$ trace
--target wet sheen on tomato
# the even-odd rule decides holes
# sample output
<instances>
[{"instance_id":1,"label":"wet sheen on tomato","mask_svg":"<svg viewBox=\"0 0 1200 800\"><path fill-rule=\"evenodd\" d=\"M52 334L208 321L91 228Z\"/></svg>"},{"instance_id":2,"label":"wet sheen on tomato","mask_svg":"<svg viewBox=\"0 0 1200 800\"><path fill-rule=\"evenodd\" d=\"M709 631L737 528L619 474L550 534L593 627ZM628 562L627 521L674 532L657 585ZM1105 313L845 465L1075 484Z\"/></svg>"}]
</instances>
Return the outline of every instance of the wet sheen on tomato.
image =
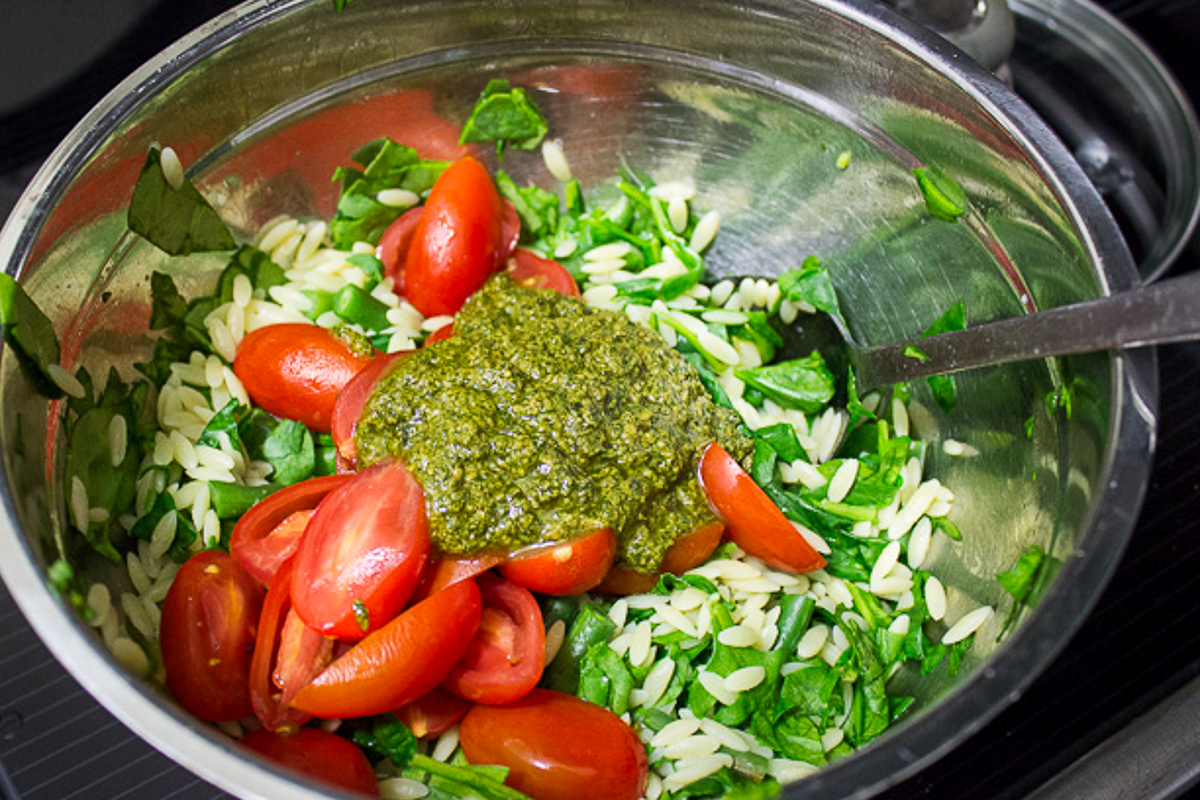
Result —
<instances>
[{"instance_id":1,"label":"wet sheen on tomato","mask_svg":"<svg viewBox=\"0 0 1200 800\"><path fill-rule=\"evenodd\" d=\"M430 548L423 493L417 481L400 462L388 461L373 465L357 473L322 500L305 533L295 557L295 572L292 591L292 604L305 623L323 635L354 642L387 623L406 606L423 572Z\"/></svg>"},{"instance_id":2,"label":"wet sheen on tomato","mask_svg":"<svg viewBox=\"0 0 1200 800\"><path fill-rule=\"evenodd\" d=\"M303 728L285 736L262 729L247 734L239 740L241 745L279 765L326 784L369 797L378 797L379 788L373 767L358 746L338 735L314 728Z\"/></svg>"}]
</instances>

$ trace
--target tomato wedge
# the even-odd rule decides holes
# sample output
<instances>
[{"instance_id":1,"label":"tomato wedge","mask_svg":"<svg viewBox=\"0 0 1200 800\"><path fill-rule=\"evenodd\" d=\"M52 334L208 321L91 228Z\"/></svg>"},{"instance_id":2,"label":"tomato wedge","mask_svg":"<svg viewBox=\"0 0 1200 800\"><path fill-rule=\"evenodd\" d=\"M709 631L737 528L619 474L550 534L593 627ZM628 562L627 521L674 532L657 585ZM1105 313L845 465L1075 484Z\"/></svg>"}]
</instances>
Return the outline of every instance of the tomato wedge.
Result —
<instances>
[{"instance_id":1,"label":"tomato wedge","mask_svg":"<svg viewBox=\"0 0 1200 800\"><path fill-rule=\"evenodd\" d=\"M575 595L591 589L601 582L612 566L617 546L616 538L611 529L601 528L571 541L548 547L542 547L528 554L520 554L498 566L502 575L529 590L543 594L556 595Z\"/></svg>"},{"instance_id":2,"label":"tomato wedge","mask_svg":"<svg viewBox=\"0 0 1200 800\"><path fill-rule=\"evenodd\" d=\"M271 583L279 566L293 556L299 545L308 519L300 512L312 512L327 494L346 483L351 475L332 475L311 478L279 490L254 505L238 520L230 537L230 553L245 570L265 586Z\"/></svg>"},{"instance_id":3,"label":"tomato wedge","mask_svg":"<svg viewBox=\"0 0 1200 800\"><path fill-rule=\"evenodd\" d=\"M357 355L325 328L305 323L284 323L262 327L248 333L238 346L233 366L235 373L256 405L277 416L300 421L317 432L329 432L337 395L344 385L368 364L372 359Z\"/></svg>"},{"instance_id":4,"label":"tomato wedge","mask_svg":"<svg viewBox=\"0 0 1200 800\"><path fill-rule=\"evenodd\" d=\"M460 721L474 703L439 688L435 688L411 703L395 711L396 715L414 735L420 738L427 738L439 735Z\"/></svg>"},{"instance_id":5,"label":"tomato wedge","mask_svg":"<svg viewBox=\"0 0 1200 800\"><path fill-rule=\"evenodd\" d=\"M580 293L577 283L568 271L557 261L546 259L527 249L518 248L508 262L508 273L520 285L530 288L555 290L567 296L578 297Z\"/></svg>"},{"instance_id":6,"label":"tomato wedge","mask_svg":"<svg viewBox=\"0 0 1200 800\"><path fill-rule=\"evenodd\" d=\"M453 335L453 323L449 323L439 328L430 334L423 343L421 347L427 347L440 341L448 339Z\"/></svg>"},{"instance_id":7,"label":"tomato wedge","mask_svg":"<svg viewBox=\"0 0 1200 800\"><path fill-rule=\"evenodd\" d=\"M268 591L258 626L257 638L250 670L250 697L254 713L268 731L295 732L308 720L310 716L289 707L292 697L327 665L332 656L332 641L307 628L291 610L292 561L288 561L278 571Z\"/></svg>"},{"instance_id":8,"label":"tomato wedge","mask_svg":"<svg viewBox=\"0 0 1200 800\"><path fill-rule=\"evenodd\" d=\"M665 553L659 572L649 574L636 571L624 565L615 565L595 589L600 594L623 595L645 593L653 590L663 572L681 574L705 562L720 543L724 530L724 523L715 522L701 526L676 540Z\"/></svg>"},{"instance_id":9,"label":"tomato wedge","mask_svg":"<svg viewBox=\"0 0 1200 800\"><path fill-rule=\"evenodd\" d=\"M460 739L465 755L472 764L499 764L509 768L506 784L539 800L637 800L644 793L648 772L648 759L645 746L629 726L607 709L570 695L537 688L515 702L500 706L476 705L466 714L460 726Z\"/></svg>"},{"instance_id":10,"label":"tomato wedge","mask_svg":"<svg viewBox=\"0 0 1200 800\"><path fill-rule=\"evenodd\" d=\"M249 676L256 626L263 601L263 589L232 557L220 551L206 550L191 557L179 570L163 603L160 631L161 650L167 686L182 705L198 718L214 722L240 719L250 714Z\"/></svg>"},{"instance_id":11,"label":"tomato wedge","mask_svg":"<svg viewBox=\"0 0 1200 800\"><path fill-rule=\"evenodd\" d=\"M410 608L358 643L330 665L294 697L292 706L314 716L332 718L365 716L389 712L415 701L441 683L466 651L479 626L481 611L481 594L474 580L464 580L452 585Z\"/></svg>"},{"instance_id":12,"label":"tomato wedge","mask_svg":"<svg viewBox=\"0 0 1200 800\"><path fill-rule=\"evenodd\" d=\"M496 704L509 702L526 694L536 685L542 674L545 658L544 624L537 601L529 591L513 582L489 573L477 578L482 595L483 609L478 630L461 660L451 671L442 686L453 694L478 703Z\"/></svg>"},{"instance_id":13,"label":"tomato wedge","mask_svg":"<svg viewBox=\"0 0 1200 800\"><path fill-rule=\"evenodd\" d=\"M471 557L440 556L431 560L413 596L413 602L427 598L434 593L462 580L474 577L501 563L505 559L498 555L482 555Z\"/></svg>"},{"instance_id":14,"label":"tomato wedge","mask_svg":"<svg viewBox=\"0 0 1200 800\"><path fill-rule=\"evenodd\" d=\"M424 210L424 206L417 206L406 211L387 228L382 236L377 250L377 254L385 269L385 275L393 279L393 289L398 293L402 292L404 267L417 225Z\"/></svg>"},{"instance_id":15,"label":"tomato wedge","mask_svg":"<svg viewBox=\"0 0 1200 800\"><path fill-rule=\"evenodd\" d=\"M360 471L322 500L306 531L296 555L292 602L297 612L307 625L324 635L354 642L387 623L406 606L425 567L430 545L425 516L424 493L414 477L400 462L380 462Z\"/></svg>"},{"instance_id":16,"label":"tomato wedge","mask_svg":"<svg viewBox=\"0 0 1200 800\"><path fill-rule=\"evenodd\" d=\"M376 356L369 364L346 383L339 393L335 402L331 422L331 433L338 454L346 463L357 464L356 442L354 438L357 422L361 416L366 403L378 381L387 374L401 360L410 353L406 351Z\"/></svg>"},{"instance_id":17,"label":"tomato wedge","mask_svg":"<svg viewBox=\"0 0 1200 800\"><path fill-rule=\"evenodd\" d=\"M515 243L512 232L505 230L504 218L508 212L485 168L471 156L464 156L449 166L434 183L415 230L406 260L404 276L404 295L425 316L456 314L464 301L500 269Z\"/></svg>"},{"instance_id":18,"label":"tomato wedge","mask_svg":"<svg viewBox=\"0 0 1200 800\"><path fill-rule=\"evenodd\" d=\"M378 782L373 767L358 746L338 735L314 728L302 728L288 735L279 735L262 728L247 734L238 741L245 747L282 766L300 773L309 778L356 793L375 798L379 796Z\"/></svg>"},{"instance_id":19,"label":"tomato wedge","mask_svg":"<svg viewBox=\"0 0 1200 800\"><path fill-rule=\"evenodd\" d=\"M718 514L725 519L727 537L745 551L774 567L793 572L807 572L825 567L826 561L796 530L783 513L730 455L715 442L706 448L699 465L699 478L710 502Z\"/></svg>"}]
</instances>

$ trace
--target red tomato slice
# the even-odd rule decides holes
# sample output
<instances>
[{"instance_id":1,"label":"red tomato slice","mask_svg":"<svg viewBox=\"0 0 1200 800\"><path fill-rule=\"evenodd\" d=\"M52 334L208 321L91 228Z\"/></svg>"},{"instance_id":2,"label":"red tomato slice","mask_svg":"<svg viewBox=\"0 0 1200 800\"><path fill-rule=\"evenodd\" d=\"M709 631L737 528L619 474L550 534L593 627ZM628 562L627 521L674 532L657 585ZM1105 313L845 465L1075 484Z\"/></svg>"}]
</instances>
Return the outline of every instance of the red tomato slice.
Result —
<instances>
[{"instance_id":1,"label":"red tomato slice","mask_svg":"<svg viewBox=\"0 0 1200 800\"><path fill-rule=\"evenodd\" d=\"M503 561L503 557L496 555L482 555L473 557L457 557L443 556L433 559L426 570L413 597L414 602L421 600L459 581L474 577L490 569Z\"/></svg>"},{"instance_id":2,"label":"red tomato slice","mask_svg":"<svg viewBox=\"0 0 1200 800\"><path fill-rule=\"evenodd\" d=\"M534 592L552 595L575 595L591 589L601 582L612 566L617 546L616 538L611 529L601 528L574 540L549 547L542 547L528 554L519 554L499 566L499 570L505 577Z\"/></svg>"},{"instance_id":3,"label":"red tomato slice","mask_svg":"<svg viewBox=\"0 0 1200 800\"><path fill-rule=\"evenodd\" d=\"M427 738L439 735L460 721L474 703L449 693L439 688L433 690L395 712L397 716L413 734L419 738Z\"/></svg>"},{"instance_id":4,"label":"red tomato slice","mask_svg":"<svg viewBox=\"0 0 1200 800\"><path fill-rule=\"evenodd\" d=\"M441 683L466 651L478 628L481 614L481 595L473 579L457 583L414 605L357 644L335 661L294 697L292 706L315 716L333 718L365 716L389 712L415 701Z\"/></svg>"},{"instance_id":5,"label":"red tomato slice","mask_svg":"<svg viewBox=\"0 0 1200 800\"><path fill-rule=\"evenodd\" d=\"M439 328L428 336L421 347L427 347L440 341L448 339L453 335L453 322Z\"/></svg>"},{"instance_id":6,"label":"red tomato slice","mask_svg":"<svg viewBox=\"0 0 1200 800\"><path fill-rule=\"evenodd\" d=\"M288 735L279 735L262 728L247 734L239 740L242 745L277 764L320 782L356 793L375 798L379 796L378 782L373 767L358 746L338 735L314 728L302 728Z\"/></svg>"},{"instance_id":7,"label":"red tomato slice","mask_svg":"<svg viewBox=\"0 0 1200 800\"><path fill-rule=\"evenodd\" d=\"M595 589L599 593L618 595L640 594L653 590L663 572L681 574L705 562L720 543L724 530L723 523L715 522L700 527L676 540L666 552L659 572L650 574L635 571L624 565L615 565Z\"/></svg>"},{"instance_id":8,"label":"red tomato slice","mask_svg":"<svg viewBox=\"0 0 1200 800\"><path fill-rule=\"evenodd\" d=\"M292 599L296 611L307 625L324 635L355 642L388 622L405 607L423 572L430 547L422 488L400 462L381 462L359 472L323 500L309 524L296 555Z\"/></svg>"},{"instance_id":9,"label":"red tomato slice","mask_svg":"<svg viewBox=\"0 0 1200 800\"><path fill-rule=\"evenodd\" d=\"M393 290L402 294L404 267L416 228L424 210L424 206L417 206L401 214L386 230L381 238L377 253L385 268L385 275L393 279Z\"/></svg>"},{"instance_id":10,"label":"red tomato slice","mask_svg":"<svg viewBox=\"0 0 1200 800\"><path fill-rule=\"evenodd\" d=\"M363 369L344 385L336 398L331 421L331 433L338 454L346 462L353 465L357 462L356 444L354 437L357 422L361 416L366 403L378 381L384 376L401 360L409 354L407 351L378 355Z\"/></svg>"},{"instance_id":11,"label":"red tomato slice","mask_svg":"<svg viewBox=\"0 0 1200 800\"><path fill-rule=\"evenodd\" d=\"M512 202L506 199L502 199L501 234L501 263L507 260L517 248L520 236L520 217Z\"/></svg>"},{"instance_id":12,"label":"red tomato slice","mask_svg":"<svg viewBox=\"0 0 1200 800\"><path fill-rule=\"evenodd\" d=\"M239 344L233 366L235 373L256 405L277 416L300 421L317 432L329 432L338 391L372 360L356 355L326 329L305 323L286 323L262 327L247 334Z\"/></svg>"},{"instance_id":13,"label":"red tomato slice","mask_svg":"<svg viewBox=\"0 0 1200 800\"><path fill-rule=\"evenodd\" d=\"M508 767L507 785L540 800L638 800L644 791L648 774L647 750L632 729L609 710L573 696L538 688L513 703L498 706L476 705L465 716L460 727L460 740L467 759L473 764L498 764Z\"/></svg>"},{"instance_id":14,"label":"red tomato slice","mask_svg":"<svg viewBox=\"0 0 1200 800\"><path fill-rule=\"evenodd\" d=\"M308 720L310 716L289 707L291 698L325 667L332 656L332 642L307 628L291 610L290 596L292 581L293 564L289 560L278 571L268 591L258 626L257 638L250 670L250 697L254 713L267 730L294 733Z\"/></svg>"},{"instance_id":15,"label":"red tomato slice","mask_svg":"<svg viewBox=\"0 0 1200 800\"><path fill-rule=\"evenodd\" d=\"M529 250L518 248L509 260L507 269L512 278L520 285L530 288L555 290L567 296L578 297L580 292L577 284L569 272L556 261L544 258Z\"/></svg>"},{"instance_id":16,"label":"red tomato slice","mask_svg":"<svg viewBox=\"0 0 1200 800\"><path fill-rule=\"evenodd\" d=\"M251 575L264 585L271 583L279 566L293 556L299 545L307 521L298 512L313 511L328 493L350 480L351 475L334 475L308 479L279 490L257 503L237 521L230 538L230 553Z\"/></svg>"},{"instance_id":17,"label":"red tomato slice","mask_svg":"<svg viewBox=\"0 0 1200 800\"><path fill-rule=\"evenodd\" d=\"M191 557L179 570L163 603L160 632L160 641L167 686L183 706L198 718L209 721L236 720L251 714L249 683L252 650L264 592L254 579L229 554L207 549Z\"/></svg>"},{"instance_id":18,"label":"red tomato slice","mask_svg":"<svg viewBox=\"0 0 1200 800\"><path fill-rule=\"evenodd\" d=\"M442 685L453 694L478 703L496 704L509 702L526 694L538 683L544 667L545 653L544 626L539 606L529 591L513 582L491 574L485 574L477 578L484 605L478 631L463 656Z\"/></svg>"},{"instance_id":19,"label":"red tomato slice","mask_svg":"<svg viewBox=\"0 0 1200 800\"><path fill-rule=\"evenodd\" d=\"M704 451L699 466L699 478L710 502L718 514L725 519L727 537L745 551L757 557L773 567L794 572L806 572L822 568L827 562L796 530L783 513L730 455L714 442Z\"/></svg>"},{"instance_id":20,"label":"red tomato slice","mask_svg":"<svg viewBox=\"0 0 1200 800\"><path fill-rule=\"evenodd\" d=\"M487 170L470 156L464 156L449 166L434 183L415 231L405 266L404 295L425 316L454 315L465 300L501 268L512 244L511 232L506 233L503 221L506 209Z\"/></svg>"}]
</instances>

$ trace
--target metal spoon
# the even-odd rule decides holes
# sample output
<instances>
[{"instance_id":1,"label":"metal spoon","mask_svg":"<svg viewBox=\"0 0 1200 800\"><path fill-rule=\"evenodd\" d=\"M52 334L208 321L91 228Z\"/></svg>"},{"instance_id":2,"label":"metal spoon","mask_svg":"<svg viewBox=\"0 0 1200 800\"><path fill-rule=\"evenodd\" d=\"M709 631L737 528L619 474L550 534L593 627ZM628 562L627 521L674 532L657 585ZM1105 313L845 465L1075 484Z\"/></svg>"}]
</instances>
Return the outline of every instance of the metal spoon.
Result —
<instances>
[{"instance_id":1,"label":"metal spoon","mask_svg":"<svg viewBox=\"0 0 1200 800\"><path fill-rule=\"evenodd\" d=\"M807 346L816 348L839 375L844 375L843 358L854 368L857 388L861 392L910 380L1016 361L1124 347L1138 347L1200 338L1200 271L1094 300L971 327L964 330L923 337L880 347L864 347L856 344L837 319L823 313L804 320L800 334Z\"/></svg>"}]
</instances>

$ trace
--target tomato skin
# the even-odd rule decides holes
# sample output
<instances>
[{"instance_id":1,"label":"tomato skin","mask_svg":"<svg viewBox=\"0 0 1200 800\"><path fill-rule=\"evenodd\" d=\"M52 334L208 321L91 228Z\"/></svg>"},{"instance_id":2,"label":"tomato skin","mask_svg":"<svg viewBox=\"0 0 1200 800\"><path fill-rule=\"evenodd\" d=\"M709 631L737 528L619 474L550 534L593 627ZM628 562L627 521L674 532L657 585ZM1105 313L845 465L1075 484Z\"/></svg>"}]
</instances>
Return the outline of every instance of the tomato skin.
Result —
<instances>
[{"instance_id":1,"label":"tomato skin","mask_svg":"<svg viewBox=\"0 0 1200 800\"><path fill-rule=\"evenodd\" d=\"M424 211L424 206L417 206L401 214L385 231L378 246L377 254L384 266L386 276L392 278L394 290L398 293L402 292L404 272L404 268L417 225Z\"/></svg>"},{"instance_id":2,"label":"tomato skin","mask_svg":"<svg viewBox=\"0 0 1200 800\"><path fill-rule=\"evenodd\" d=\"M431 560L413 596L413 602L425 599L436 592L462 580L480 575L503 561L503 557L496 555L481 555L470 557L439 556Z\"/></svg>"},{"instance_id":3,"label":"tomato skin","mask_svg":"<svg viewBox=\"0 0 1200 800\"><path fill-rule=\"evenodd\" d=\"M428 738L440 735L459 721L474 704L470 701L459 697L439 688L435 688L411 703L396 710L396 715L417 738Z\"/></svg>"},{"instance_id":4,"label":"tomato skin","mask_svg":"<svg viewBox=\"0 0 1200 800\"><path fill-rule=\"evenodd\" d=\"M415 231L405 264L404 295L425 316L454 315L464 301L500 269L511 245L511 233L506 237L503 220L506 210L491 178L483 166L471 156L464 156L450 165L434 183Z\"/></svg>"},{"instance_id":5,"label":"tomato skin","mask_svg":"<svg viewBox=\"0 0 1200 800\"><path fill-rule=\"evenodd\" d=\"M500 573L510 580L534 592L551 595L575 595L591 589L601 582L612 566L616 554L617 540L611 529L602 528L570 541L547 548L543 547L528 555L519 554L499 566Z\"/></svg>"},{"instance_id":6,"label":"tomato skin","mask_svg":"<svg viewBox=\"0 0 1200 800\"><path fill-rule=\"evenodd\" d=\"M390 372L409 352L403 351L377 356L342 387L337 396L332 414L330 431L338 454L344 462L353 465L357 463L355 432L357 423L361 416L366 403L379 380Z\"/></svg>"},{"instance_id":7,"label":"tomato skin","mask_svg":"<svg viewBox=\"0 0 1200 800\"><path fill-rule=\"evenodd\" d=\"M389 712L413 702L440 684L466 651L479 625L482 605L480 592L474 580L463 580L412 606L358 643L331 664L295 696L292 706L314 716L330 718L365 716Z\"/></svg>"},{"instance_id":8,"label":"tomato skin","mask_svg":"<svg viewBox=\"0 0 1200 800\"><path fill-rule=\"evenodd\" d=\"M477 705L469 711L460 724L460 740L468 760L474 764L500 764L510 769L506 784L539 800L636 800L643 795L648 773L648 760L645 747L630 727L607 709L573 696L538 688L513 703L497 706Z\"/></svg>"},{"instance_id":9,"label":"tomato skin","mask_svg":"<svg viewBox=\"0 0 1200 800\"><path fill-rule=\"evenodd\" d=\"M289 623L299 620L291 609L290 595L292 579L292 563L290 559L281 566L268 590L259 621L256 643L250 669L249 684L251 704L255 715L268 731L295 732L311 717L288 706L293 695L312 679L329 660L332 654L332 642L300 624L299 628ZM308 665L301 668L295 654L303 650L308 650ZM290 659L282 653L289 648L294 653ZM281 659L291 662L285 666L279 663Z\"/></svg>"},{"instance_id":10,"label":"tomato skin","mask_svg":"<svg viewBox=\"0 0 1200 800\"><path fill-rule=\"evenodd\" d=\"M324 783L370 797L378 797L379 789L373 767L360 749L350 741L335 734L314 728L302 728L285 736L260 729L248 733L239 740L243 746L277 764Z\"/></svg>"},{"instance_id":11,"label":"tomato skin","mask_svg":"<svg viewBox=\"0 0 1200 800\"><path fill-rule=\"evenodd\" d=\"M513 701L529 692L540 680L545 664L545 639L543 619L537 601L528 590L508 580L488 572L477 579L482 598L483 608L478 630L462 658L451 671L442 686L453 694L478 703L499 704Z\"/></svg>"},{"instance_id":12,"label":"tomato skin","mask_svg":"<svg viewBox=\"0 0 1200 800\"><path fill-rule=\"evenodd\" d=\"M701 458L699 472L700 481L712 506L725 520L727 537L745 551L776 568L798 573L821 569L827 562L795 529L783 513L730 455L715 442L708 446Z\"/></svg>"},{"instance_id":13,"label":"tomato skin","mask_svg":"<svg viewBox=\"0 0 1200 800\"><path fill-rule=\"evenodd\" d=\"M191 557L180 569L163 603L160 633L162 656L167 686L183 706L196 717L208 721L236 720L251 714L249 679L252 648L264 593L262 588L232 557L220 551L206 550Z\"/></svg>"},{"instance_id":14,"label":"tomato skin","mask_svg":"<svg viewBox=\"0 0 1200 800\"><path fill-rule=\"evenodd\" d=\"M655 573L638 572L624 565L615 565L595 588L598 593L623 596L650 592L657 584L662 574L668 572L678 575L688 571L705 562L720 543L724 530L724 523L714 522L700 527L677 539L667 550L662 561L660 571Z\"/></svg>"},{"instance_id":15,"label":"tomato skin","mask_svg":"<svg viewBox=\"0 0 1200 800\"><path fill-rule=\"evenodd\" d=\"M423 489L400 462L390 461L372 465L354 475L320 502L296 553L292 598L293 606L307 625L320 633L346 641L358 641L396 616L406 606L424 570L430 546L426 521ZM358 618L365 609L368 625L361 625Z\"/></svg>"},{"instance_id":16,"label":"tomato skin","mask_svg":"<svg viewBox=\"0 0 1200 800\"><path fill-rule=\"evenodd\" d=\"M298 526L301 520L299 512L312 511L327 494L349 481L350 475L334 475L312 478L283 488L258 502L238 520L230 537L230 553L251 575L264 585L270 584L280 566L292 556L299 547L304 526Z\"/></svg>"},{"instance_id":17,"label":"tomato skin","mask_svg":"<svg viewBox=\"0 0 1200 800\"><path fill-rule=\"evenodd\" d=\"M507 269L512 278L520 285L530 288L541 289L550 289L571 297L579 297L580 293L577 283L571 275L559 262L544 258L529 250L518 248L509 260Z\"/></svg>"},{"instance_id":18,"label":"tomato skin","mask_svg":"<svg viewBox=\"0 0 1200 800\"><path fill-rule=\"evenodd\" d=\"M439 328L427 336L422 345L423 348L444 340L451 338L453 334L453 323L449 323Z\"/></svg>"},{"instance_id":19,"label":"tomato skin","mask_svg":"<svg viewBox=\"0 0 1200 800\"><path fill-rule=\"evenodd\" d=\"M305 323L283 323L259 328L247 334L238 346L233 368L253 402L274 415L299 421L317 432L329 432L337 395L343 386L370 362L369 358L356 355L326 329Z\"/></svg>"}]
</instances>

